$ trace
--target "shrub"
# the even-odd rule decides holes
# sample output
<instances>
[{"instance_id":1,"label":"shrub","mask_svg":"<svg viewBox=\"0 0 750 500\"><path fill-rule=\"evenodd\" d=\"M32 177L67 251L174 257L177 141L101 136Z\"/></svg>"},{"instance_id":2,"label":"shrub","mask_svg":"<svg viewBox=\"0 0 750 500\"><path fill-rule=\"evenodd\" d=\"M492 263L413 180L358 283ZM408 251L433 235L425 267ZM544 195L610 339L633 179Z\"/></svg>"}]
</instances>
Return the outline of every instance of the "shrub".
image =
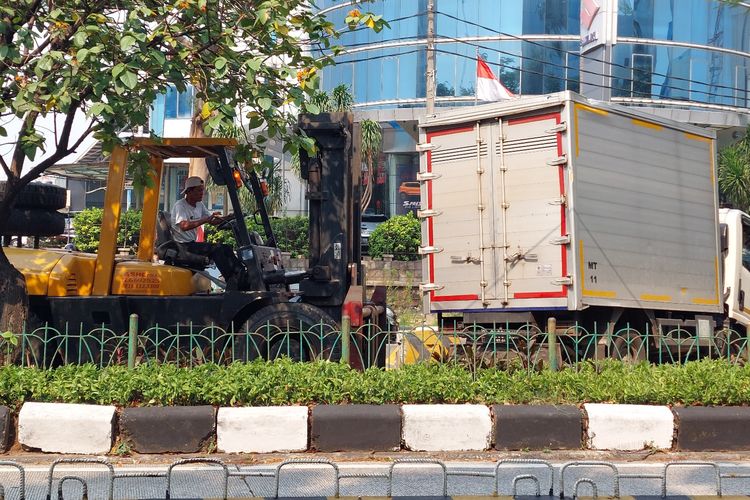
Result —
<instances>
[{"instance_id":1,"label":"shrub","mask_svg":"<svg viewBox=\"0 0 750 500\"><path fill-rule=\"evenodd\" d=\"M75 245L80 251L87 252L96 252L100 241L103 212L102 208L88 208L76 214L73 220L73 226L75 230ZM120 226L118 233L117 245L121 247L129 246L133 249L137 247L141 222L141 211L137 210L131 210L121 213Z\"/></svg>"},{"instance_id":2,"label":"shrub","mask_svg":"<svg viewBox=\"0 0 750 500\"><path fill-rule=\"evenodd\" d=\"M360 372L341 363L324 362L298 363L284 358L273 361L237 362L227 366L206 364L184 369L171 364L142 364L130 370L123 366L100 368L90 365L70 365L51 370L10 366L0 367L0 403L16 408L26 401L107 404L126 406L162 405L251 405L255 406L308 404L401 404L475 403L480 404L579 404L589 402L676 405L748 405L750 401L750 365L738 366L723 361L711 360L671 365L629 365L614 361L582 364L577 370L530 372L519 370L482 369L473 374L458 364L423 363L394 370L368 369Z\"/></svg>"},{"instance_id":3,"label":"shrub","mask_svg":"<svg viewBox=\"0 0 750 500\"><path fill-rule=\"evenodd\" d=\"M309 227L309 218L305 216L294 216L292 217L284 217L276 219L272 219L271 224L279 247L282 251L291 253L292 256L309 257L309 239L308 235ZM261 230L260 234L263 234Z\"/></svg>"},{"instance_id":4,"label":"shrub","mask_svg":"<svg viewBox=\"0 0 750 500\"><path fill-rule=\"evenodd\" d=\"M385 254L393 255L396 260L415 260L419 259L418 250L421 241L420 224L419 220L411 212L405 215L395 216L376 227L369 239L369 252L372 257L381 257Z\"/></svg>"},{"instance_id":5,"label":"shrub","mask_svg":"<svg viewBox=\"0 0 750 500\"><path fill-rule=\"evenodd\" d=\"M309 249L308 246L308 233L309 221L307 217L302 216L271 218L271 225L279 247L281 251L288 252L295 256L307 257ZM213 243L223 243L236 246L236 242L232 231L227 229L218 230L213 227L209 226L206 231L206 241ZM257 223L253 218L247 218L246 221L248 231L254 231L264 237L265 233L261 224Z\"/></svg>"}]
</instances>

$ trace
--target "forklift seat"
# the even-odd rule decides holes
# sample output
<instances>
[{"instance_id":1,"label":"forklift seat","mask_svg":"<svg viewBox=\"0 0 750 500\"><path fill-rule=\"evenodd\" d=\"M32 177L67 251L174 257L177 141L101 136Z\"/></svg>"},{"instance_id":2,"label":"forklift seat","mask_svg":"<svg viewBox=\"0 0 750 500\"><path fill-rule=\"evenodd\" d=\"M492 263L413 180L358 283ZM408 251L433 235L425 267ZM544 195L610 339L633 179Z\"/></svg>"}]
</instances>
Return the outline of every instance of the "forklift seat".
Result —
<instances>
[{"instance_id":1,"label":"forklift seat","mask_svg":"<svg viewBox=\"0 0 750 500\"><path fill-rule=\"evenodd\" d=\"M169 212L159 211L158 216L156 247L156 253L158 258L162 260L167 264L187 268L194 270L204 270L210 263L210 258L189 252L184 245L174 241L171 224L171 216Z\"/></svg>"}]
</instances>

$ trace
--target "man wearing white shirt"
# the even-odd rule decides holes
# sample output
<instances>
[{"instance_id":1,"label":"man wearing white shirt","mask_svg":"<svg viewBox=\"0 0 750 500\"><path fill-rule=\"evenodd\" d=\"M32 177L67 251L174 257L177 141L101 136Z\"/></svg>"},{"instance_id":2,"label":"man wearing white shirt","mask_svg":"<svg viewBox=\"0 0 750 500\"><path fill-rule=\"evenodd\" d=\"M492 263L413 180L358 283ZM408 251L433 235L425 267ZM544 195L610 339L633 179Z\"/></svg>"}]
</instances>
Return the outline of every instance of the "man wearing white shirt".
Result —
<instances>
[{"instance_id":1,"label":"man wearing white shirt","mask_svg":"<svg viewBox=\"0 0 750 500\"><path fill-rule=\"evenodd\" d=\"M204 194L204 182L200 177L192 176L186 179L184 188L180 193L185 196L176 202L172 210L172 227L174 240L185 247L189 252L211 258L225 279L228 289L238 289L239 281L244 269L244 267L229 245L197 242L197 229L204 224L218 225L225 220L217 213L211 213L202 201Z\"/></svg>"}]
</instances>

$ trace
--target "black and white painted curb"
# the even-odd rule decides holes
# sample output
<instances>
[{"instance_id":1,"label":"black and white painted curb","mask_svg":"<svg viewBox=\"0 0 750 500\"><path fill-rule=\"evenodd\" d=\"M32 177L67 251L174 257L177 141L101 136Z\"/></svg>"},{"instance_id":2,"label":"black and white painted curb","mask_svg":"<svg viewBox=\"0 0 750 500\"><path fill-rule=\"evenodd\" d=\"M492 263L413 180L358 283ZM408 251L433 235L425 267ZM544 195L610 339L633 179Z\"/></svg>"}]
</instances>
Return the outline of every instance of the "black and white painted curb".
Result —
<instances>
[{"instance_id":1,"label":"black and white painted curb","mask_svg":"<svg viewBox=\"0 0 750 500\"><path fill-rule=\"evenodd\" d=\"M115 444L139 453L189 453L214 450L226 453L239 453L367 451L456 451L573 449L618 450L662 449L680 451L750 451L750 434L744 431L750 423L750 407L678 407L618 404L550 405L338 405L259 407L151 407L118 409L112 406L28 402L22 406L17 417L5 407L0 407L0 446L5 451L16 443L10 441L13 434L22 449L56 453L109 454ZM17 432L11 432L17 419Z\"/></svg>"}]
</instances>

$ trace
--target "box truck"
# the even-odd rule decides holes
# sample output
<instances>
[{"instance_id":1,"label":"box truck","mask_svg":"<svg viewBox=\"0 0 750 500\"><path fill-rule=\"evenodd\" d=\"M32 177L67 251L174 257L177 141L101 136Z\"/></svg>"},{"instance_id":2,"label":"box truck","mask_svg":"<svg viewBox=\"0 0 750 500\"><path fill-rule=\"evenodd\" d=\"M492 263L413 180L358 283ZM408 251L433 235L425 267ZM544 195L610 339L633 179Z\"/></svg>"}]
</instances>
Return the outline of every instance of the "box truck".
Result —
<instances>
[{"instance_id":1,"label":"box truck","mask_svg":"<svg viewBox=\"0 0 750 500\"><path fill-rule=\"evenodd\" d=\"M557 320L555 331L571 338L595 331L601 334L595 351L589 348L575 356L613 353L642 360L647 353L665 349L675 352L696 347L728 349L729 331L744 339L750 311L750 217L738 210L718 209L716 134L711 130L668 120L627 107L587 100L571 91L452 110L428 116L420 120L420 167L423 275L424 312L436 313L441 324L503 328L524 325L545 331L549 318Z\"/></svg>"}]
</instances>

